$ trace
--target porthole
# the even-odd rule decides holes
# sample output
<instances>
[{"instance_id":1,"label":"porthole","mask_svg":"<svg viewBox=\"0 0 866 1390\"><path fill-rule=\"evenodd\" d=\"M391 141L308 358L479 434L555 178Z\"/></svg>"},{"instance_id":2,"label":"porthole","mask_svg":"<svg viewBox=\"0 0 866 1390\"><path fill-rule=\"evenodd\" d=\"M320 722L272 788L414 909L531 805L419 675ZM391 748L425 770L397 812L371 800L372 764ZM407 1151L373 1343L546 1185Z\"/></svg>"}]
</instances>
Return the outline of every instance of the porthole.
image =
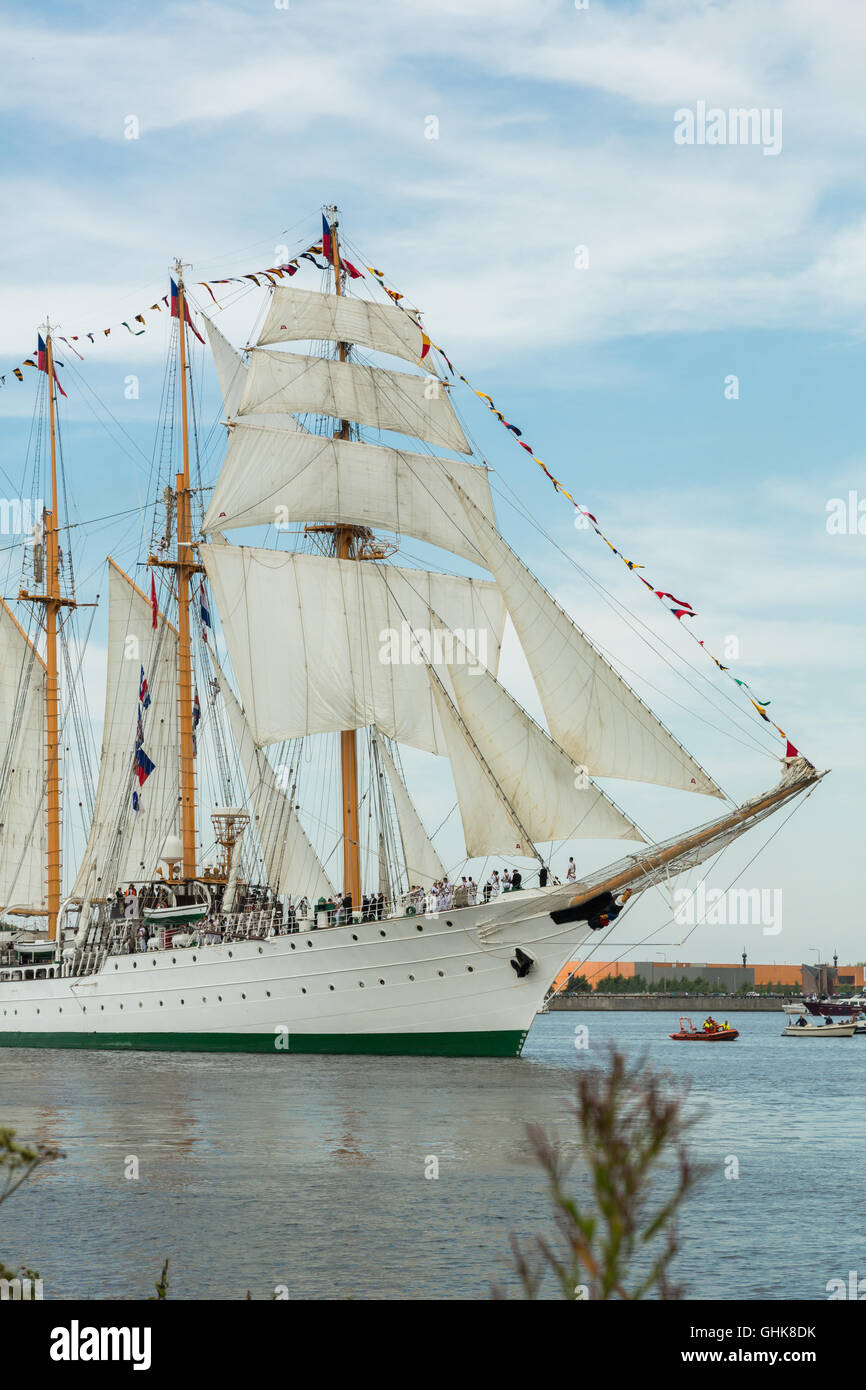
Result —
<instances>
[{"instance_id":1,"label":"porthole","mask_svg":"<svg viewBox=\"0 0 866 1390\"><path fill-rule=\"evenodd\" d=\"M308 939L306 943L307 947L312 947L313 944L311 940Z\"/></svg>"},{"instance_id":2,"label":"porthole","mask_svg":"<svg viewBox=\"0 0 866 1390\"><path fill-rule=\"evenodd\" d=\"M454 924L451 920L446 920L446 925L450 927Z\"/></svg>"},{"instance_id":3,"label":"porthole","mask_svg":"<svg viewBox=\"0 0 866 1390\"><path fill-rule=\"evenodd\" d=\"M207 1000L205 996L202 996L202 1002L206 1004Z\"/></svg>"},{"instance_id":4,"label":"porthole","mask_svg":"<svg viewBox=\"0 0 866 1390\"><path fill-rule=\"evenodd\" d=\"M386 984L385 983L385 980L380 978L379 980L379 984L382 985Z\"/></svg>"},{"instance_id":5,"label":"porthole","mask_svg":"<svg viewBox=\"0 0 866 1390\"><path fill-rule=\"evenodd\" d=\"M222 996L218 996L218 1002L222 1002Z\"/></svg>"},{"instance_id":6,"label":"porthole","mask_svg":"<svg viewBox=\"0 0 866 1390\"><path fill-rule=\"evenodd\" d=\"M352 940L356 942L357 942L359 938L358 938L357 934L353 934L352 936Z\"/></svg>"},{"instance_id":7,"label":"porthole","mask_svg":"<svg viewBox=\"0 0 866 1390\"><path fill-rule=\"evenodd\" d=\"M36 1010L36 1011L37 1016L40 1012L40 1010L38 1007Z\"/></svg>"},{"instance_id":8,"label":"porthole","mask_svg":"<svg viewBox=\"0 0 866 1390\"><path fill-rule=\"evenodd\" d=\"M335 987L332 983L330 986L329 984L329 989L330 991L334 991Z\"/></svg>"},{"instance_id":9,"label":"porthole","mask_svg":"<svg viewBox=\"0 0 866 1390\"><path fill-rule=\"evenodd\" d=\"M138 1003L138 1007L141 1008L143 1007L143 1001L139 1001Z\"/></svg>"},{"instance_id":10,"label":"porthole","mask_svg":"<svg viewBox=\"0 0 866 1390\"><path fill-rule=\"evenodd\" d=\"M163 1001L161 1000L159 1000L159 1007L163 1007Z\"/></svg>"},{"instance_id":11,"label":"porthole","mask_svg":"<svg viewBox=\"0 0 866 1390\"><path fill-rule=\"evenodd\" d=\"M305 987L301 987L301 991L302 995L307 993L307 989Z\"/></svg>"},{"instance_id":12,"label":"porthole","mask_svg":"<svg viewBox=\"0 0 866 1390\"><path fill-rule=\"evenodd\" d=\"M266 993L266 997L270 998L271 994L270 990L266 990L265 993Z\"/></svg>"},{"instance_id":13,"label":"porthole","mask_svg":"<svg viewBox=\"0 0 866 1390\"><path fill-rule=\"evenodd\" d=\"M180 999L180 1004L182 1007L185 1003L185 1001L184 999Z\"/></svg>"},{"instance_id":14,"label":"porthole","mask_svg":"<svg viewBox=\"0 0 866 1390\"><path fill-rule=\"evenodd\" d=\"M296 948L296 943L292 942L290 942L290 949L294 951Z\"/></svg>"},{"instance_id":15,"label":"porthole","mask_svg":"<svg viewBox=\"0 0 866 1390\"><path fill-rule=\"evenodd\" d=\"M414 975L409 975L408 978L410 982L414 982L415 978Z\"/></svg>"},{"instance_id":16,"label":"porthole","mask_svg":"<svg viewBox=\"0 0 866 1390\"><path fill-rule=\"evenodd\" d=\"M157 963L156 959L154 958L152 961L152 965L155 967Z\"/></svg>"},{"instance_id":17,"label":"porthole","mask_svg":"<svg viewBox=\"0 0 866 1390\"><path fill-rule=\"evenodd\" d=\"M246 998L246 994L242 992L241 995L241 997L244 1001Z\"/></svg>"},{"instance_id":18,"label":"porthole","mask_svg":"<svg viewBox=\"0 0 866 1390\"><path fill-rule=\"evenodd\" d=\"M121 1002L119 1005L120 1010L123 1010L124 1006L125 1005Z\"/></svg>"},{"instance_id":19,"label":"porthole","mask_svg":"<svg viewBox=\"0 0 866 1390\"><path fill-rule=\"evenodd\" d=\"M379 933L382 938L386 937L386 933L384 929L380 929Z\"/></svg>"},{"instance_id":20,"label":"porthole","mask_svg":"<svg viewBox=\"0 0 866 1390\"><path fill-rule=\"evenodd\" d=\"M423 932L424 928L422 923L416 923L416 930L419 932Z\"/></svg>"},{"instance_id":21,"label":"porthole","mask_svg":"<svg viewBox=\"0 0 866 1390\"><path fill-rule=\"evenodd\" d=\"M173 956L172 959L172 964L178 963L176 961L176 957Z\"/></svg>"},{"instance_id":22,"label":"porthole","mask_svg":"<svg viewBox=\"0 0 866 1390\"><path fill-rule=\"evenodd\" d=\"M228 952L229 959L230 958L233 956L233 953L230 949Z\"/></svg>"},{"instance_id":23,"label":"porthole","mask_svg":"<svg viewBox=\"0 0 866 1390\"><path fill-rule=\"evenodd\" d=\"M133 961L133 968L137 968L137 962L135 961Z\"/></svg>"},{"instance_id":24,"label":"porthole","mask_svg":"<svg viewBox=\"0 0 866 1390\"><path fill-rule=\"evenodd\" d=\"M261 954L263 953L263 948L264 947L260 946L258 948L258 953Z\"/></svg>"},{"instance_id":25,"label":"porthole","mask_svg":"<svg viewBox=\"0 0 866 1390\"><path fill-rule=\"evenodd\" d=\"M469 973L473 973L474 971L474 967L470 965L468 966L467 967L467 972Z\"/></svg>"},{"instance_id":26,"label":"porthole","mask_svg":"<svg viewBox=\"0 0 866 1390\"><path fill-rule=\"evenodd\" d=\"M115 971L119 970L118 969L118 965L119 964L115 963L114 966Z\"/></svg>"},{"instance_id":27,"label":"porthole","mask_svg":"<svg viewBox=\"0 0 866 1390\"><path fill-rule=\"evenodd\" d=\"M193 962L196 962L197 961L197 957L194 953L191 958Z\"/></svg>"},{"instance_id":28,"label":"porthole","mask_svg":"<svg viewBox=\"0 0 866 1390\"><path fill-rule=\"evenodd\" d=\"M444 971L440 970L437 972L440 977L444 977Z\"/></svg>"},{"instance_id":29,"label":"porthole","mask_svg":"<svg viewBox=\"0 0 866 1390\"><path fill-rule=\"evenodd\" d=\"M365 982L363 981L359 981L359 987L364 988L365 986Z\"/></svg>"}]
</instances>

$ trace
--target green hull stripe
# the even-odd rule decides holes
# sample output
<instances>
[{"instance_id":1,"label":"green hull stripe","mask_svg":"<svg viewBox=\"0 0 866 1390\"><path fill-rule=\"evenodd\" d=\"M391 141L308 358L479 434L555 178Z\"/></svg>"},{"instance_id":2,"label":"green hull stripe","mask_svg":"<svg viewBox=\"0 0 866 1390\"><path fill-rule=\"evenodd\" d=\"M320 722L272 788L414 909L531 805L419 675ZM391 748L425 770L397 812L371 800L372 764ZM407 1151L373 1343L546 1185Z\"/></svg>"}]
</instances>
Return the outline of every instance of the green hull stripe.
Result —
<instances>
[{"instance_id":1,"label":"green hull stripe","mask_svg":"<svg viewBox=\"0 0 866 1390\"><path fill-rule=\"evenodd\" d=\"M316 1034L142 1033L0 1032L0 1046L30 1048L247 1053L306 1054L341 1054L514 1057L520 1055L526 1036L524 1031L354 1034Z\"/></svg>"}]
</instances>

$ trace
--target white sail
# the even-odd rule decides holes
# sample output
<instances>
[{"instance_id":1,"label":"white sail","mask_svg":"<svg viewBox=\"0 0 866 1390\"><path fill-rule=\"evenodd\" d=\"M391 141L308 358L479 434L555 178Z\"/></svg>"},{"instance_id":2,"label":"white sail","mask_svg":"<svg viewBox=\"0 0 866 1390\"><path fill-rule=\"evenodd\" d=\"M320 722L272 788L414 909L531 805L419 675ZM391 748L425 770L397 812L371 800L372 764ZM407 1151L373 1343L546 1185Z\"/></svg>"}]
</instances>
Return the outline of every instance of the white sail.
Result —
<instances>
[{"instance_id":1,"label":"white sail","mask_svg":"<svg viewBox=\"0 0 866 1390\"><path fill-rule=\"evenodd\" d=\"M321 896L329 897L334 889L296 814L291 801L279 784L274 769L264 753L257 748L240 705L216 660L212 657L216 671L222 698L249 792L252 818L260 842L269 885L278 893L293 896L296 902L304 895L314 902Z\"/></svg>"},{"instance_id":2,"label":"white sail","mask_svg":"<svg viewBox=\"0 0 866 1390\"><path fill-rule=\"evenodd\" d=\"M160 613L157 630L153 630L151 601L115 563L109 559L109 615L105 713L102 749L93 821L85 851L72 892L73 898L111 896L119 884L153 876L167 835L175 832L178 818L177 631ZM150 705L143 713L143 749L156 767L141 787L132 779L142 667L147 681ZM132 811L133 788L138 794L139 812Z\"/></svg>"},{"instance_id":3,"label":"white sail","mask_svg":"<svg viewBox=\"0 0 866 1390\"><path fill-rule=\"evenodd\" d=\"M645 840L639 830L615 805L596 784L577 769L563 750L546 734L489 672L460 660L449 667L459 714L475 745L528 833L535 842L592 838ZM473 843L482 839L483 833L483 819L472 830ZM467 813L470 819L476 808L474 798Z\"/></svg>"},{"instance_id":4,"label":"white sail","mask_svg":"<svg viewBox=\"0 0 866 1390\"><path fill-rule=\"evenodd\" d=\"M215 596L247 720L258 747L309 733L359 728L377 724L388 737L430 752L445 752L425 671L424 642L429 648L433 662L447 680L448 636L435 619L437 613L448 629L465 634L479 658L496 671L506 609L496 586L487 582L366 562L246 547L205 544L199 548Z\"/></svg>"},{"instance_id":5,"label":"white sail","mask_svg":"<svg viewBox=\"0 0 866 1390\"><path fill-rule=\"evenodd\" d=\"M534 857L537 853L528 831L520 822L504 794L462 725L456 707L433 670L428 668L429 684L441 725L458 797L467 855L471 858L495 854Z\"/></svg>"},{"instance_id":6,"label":"white sail","mask_svg":"<svg viewBox=\"0 0 866 1390\"><path fill-rule=\"evenodd\" d=\"M445 878L445 869L413 803L402 777L384 743L380 740L378 744L379 755L392 793L402 844L406 869L410 885L428 888L434 882Z\"/></svg>"},{"instance_id":7,"label":"white sail","mask_svg":"<svg viewBox=\"0 0 866 1390\"><path fill-rule=\"evenodd\" d=\"M233 427L248 370L241 353L237 350L206 315L202 314L223 398L225 419ZM283 433L303 431L299 423L290 415L265 413L252 417L257 425L266 425Z\"/></svg>"},{"instance_id":8,"label":"white sail","mask_svg":"<svg viewBox=\"0 0 866 1390\"><path fill-rule=\"evenodd\" d=\"M47 880L47 852L45 818L45 665L5 603L0 599L0 808L0 910L21 907L45 911Z\"/></svg>"},{"instance_id":9,"label":"white sail","mask_svg":"<svg viewBox=\"0 0 866 1390\"><path fill-rule=\"evenodd\" d=\"M360 345L419 364L424 346L421 329L406 311L399 308L345 295L340 296L305 290L292 286L280 286L274 288L265 322L258 340L258 345L295 341L324 340Z\"/></svg>"},{"instance_id":10,"label":"white sail","mask_svg":"<svg viewBox=\"0 0 866 1390\"><path fill-rule=\"evenodd\" d=\"M262 413L318 413L422 439L429 443L466 454L472 453L452 407L445 385L438 379L347 362L253 349L238 412L240 416Z\"/></svg>"},{"instance_id":11,"label":"white sail","mask_svg":"<svg viewBox=\"0 0 866 1390\"><path fill-rule=\"evenodd\" d=\"M497 580L529 664L552 736L575 762L594 775L622 778L723 797L721 790L610 665L534 577L478 508L463 494L465 512L487 567Z\"/></svg>"},{"instance_id":12,"label":"white sail","mask_svg":"<svg viewBox=\"0 0 866 1390\"><path fill-rule=\"evenodd\" d=\"M314 521L377 526L433 544L484 565L460 500L447 484L451 476L485 514L493 512L487 468L456 459L441 459L386 447L303 433L292 434L241 422L230 433L228 451L203 524L204 532L259 525L293 525Z\"/></svg>"},{"instance_id":13,"label":"white sail","mask_svg":"<svg viewBox=\"0 0 866 1390\"><path fill-rule=\"evenodd\" d=\"M206 315L201 315L204 319L209 345L211 349L223 398L225 415L228 420L236 415L244 385L247 371L242 355L225 337L219 329Z\"/></svg>"}]
</instances>

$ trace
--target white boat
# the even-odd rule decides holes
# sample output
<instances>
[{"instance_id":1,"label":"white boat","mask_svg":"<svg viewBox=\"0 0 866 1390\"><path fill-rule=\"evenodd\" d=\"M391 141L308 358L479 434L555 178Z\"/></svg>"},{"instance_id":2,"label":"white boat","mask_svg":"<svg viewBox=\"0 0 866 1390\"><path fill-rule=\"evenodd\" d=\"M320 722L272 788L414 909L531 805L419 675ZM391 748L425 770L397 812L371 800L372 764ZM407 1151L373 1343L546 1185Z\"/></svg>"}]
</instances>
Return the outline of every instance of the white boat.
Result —
<instances>
[{"instance_id":1,"label":"white boat","mask_svg":"<svg viewBox=\"0 0 866 1390\"><path fill-rule=\"evenodd\" d=\"M256 345L240 354L207 319L207 334L224 400L227 452L205 512L192 467L189 307L180 263L173 270L168 423L162 439L179 441L180 457L163 462L164 531L148 555L150 595L110 560L107 681L102 751L86 846L69 883L61 869L61 770L67 738L56 693L61 674L81 668L75 653L59 654L78 603L59 550L58 401L52 329L46 325L39 360L51 502L24 557L19 622L5 603L0 606L0 912L47 922L50 950L21 962L14 947L0 949L0 1046L516 1056L556 974L638 894L696 866L815 785L820 775L804 756L785 754L777 786L689 830L652 844L595 778L640 782L726 800L720 788L535 578L499 532L487 466L474 452L452 406L449 377L413 311L350 293L334 209L328 209L322 245L299 254L329 277L319 290L299 289L275 267ZM448 759L468 858L521 862L527 882L557 841L631 840L626 857L568 883L469 898L443 885L447 872L403 774L401 745ZM498 677L500 645L509 614L532 673L548 729L529 717ZM484 579L390 562L404 537L477 566ZM224 533L285 522L297 527L294 549L235 544ZM203 776L198 756L202 739L212 751L213 863L201 862ZM285 352L284 344L312 341L316 355ZM414 365L411 372L378 365L379 354Z\"/></svg>"},{"instance_id":2,"label":"white boat","mask_svg":"<svg viewBox=\"0 0 866 1390\"><path fill-rule=\"evenodd\" d=\"M858 1029L855 1020L832 1021L829 1017L821 1024L814 1023L802 1004L784 1006L787 1022L782 1036L811 1037L817 1036L826 1037L852 1037Z\"/></svg>"}]
</instances>

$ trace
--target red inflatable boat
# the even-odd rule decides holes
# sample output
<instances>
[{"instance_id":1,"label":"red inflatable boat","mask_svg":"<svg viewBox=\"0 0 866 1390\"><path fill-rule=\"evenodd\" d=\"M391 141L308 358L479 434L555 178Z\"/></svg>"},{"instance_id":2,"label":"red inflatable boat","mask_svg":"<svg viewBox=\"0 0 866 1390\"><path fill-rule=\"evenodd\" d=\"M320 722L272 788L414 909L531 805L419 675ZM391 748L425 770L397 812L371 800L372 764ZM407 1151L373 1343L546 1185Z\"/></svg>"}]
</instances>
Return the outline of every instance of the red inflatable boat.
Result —
<instances>
[{"instance_id":1,"label":"red inflatable boat","mask_svg":"<svg viewBox=\"0 0 866 1390\"><path fill-rule=\"evenodd\" d=\"M695 1028L690 1018L682 1017L679 1019L680 1031L669 1035L671 1039L681 1041L707 1041L707 1042L736 1040L739 1035L738 1030L720 1026L713 1018L706 1021L712 1024L711 1029L705 1026L700 1029Z\"/></svg>"}]
</instances>

